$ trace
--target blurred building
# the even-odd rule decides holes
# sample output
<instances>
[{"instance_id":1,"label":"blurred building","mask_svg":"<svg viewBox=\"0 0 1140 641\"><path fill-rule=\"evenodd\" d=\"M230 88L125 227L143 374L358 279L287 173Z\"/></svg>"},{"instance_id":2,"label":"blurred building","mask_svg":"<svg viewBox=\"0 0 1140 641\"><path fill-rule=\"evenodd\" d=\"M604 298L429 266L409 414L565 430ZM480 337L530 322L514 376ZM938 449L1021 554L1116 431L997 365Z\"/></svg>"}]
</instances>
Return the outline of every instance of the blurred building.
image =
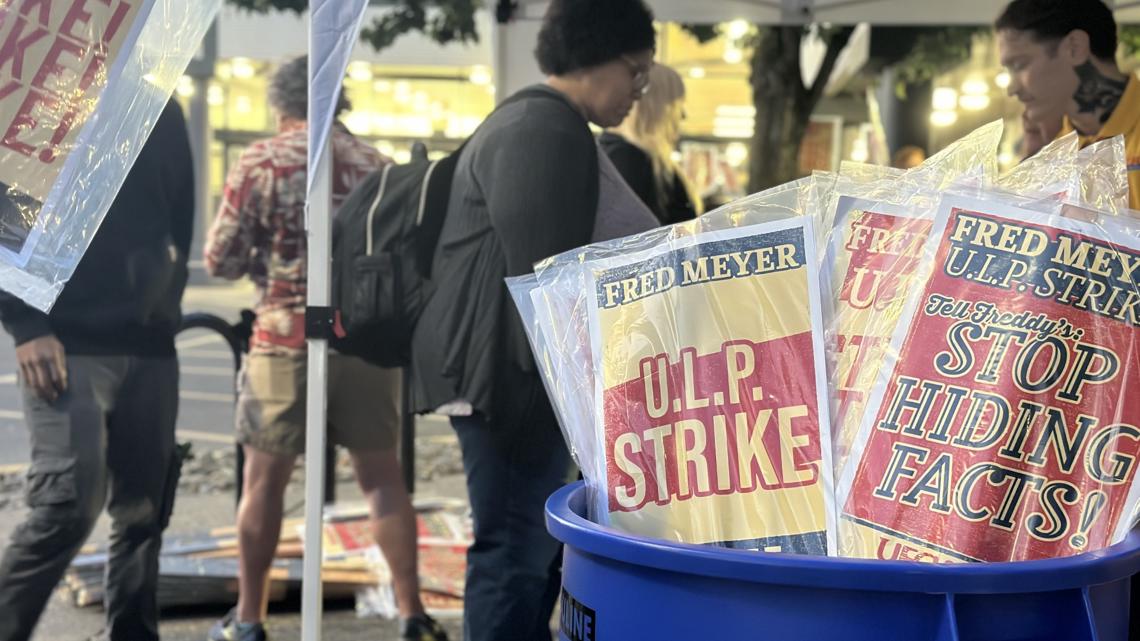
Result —
<instances>
[{"instance_id":1,"label":"blurred building","mask_svg":"<svg viewBox=\"0 0 1140 641\"><path fill-rule=\"evenodd\" d=\"M433 158L454 150L492 110L496 100L516 87L498 87L493 72L495 27L488 11L478 13L479 44L441 46L418 34L403 35L392 47L378 54L363 42L357 45L344 85L352 107L342 121L353 132L399 162L407 162L413 143L424 142ZM274 122L266 97L270 76L278 63L305 52L307 44L307 19L290 13L252 14L224 7L204 51L180 82L175 95L189 114L196 148L206 152L199 165L203 178L199 238L211 222L228 171L248 143L274 134ZM676 68L686 77L688 97L680 156L687 173L701 189L718 201L742 195L747 187L748 142L752 134L754 115L749 77L750 61L738 42L749 27L744 21L722 26L723 36L702 45L676 23L660 25L659 60ZM804 170L834 169L842 158L867 159L867 110L863 97L849 93L828 98L816 113L804 151ZM515 86L540 79L533 60L513 57L502 69L513 74Z\"/></svg>"}]
</instances>

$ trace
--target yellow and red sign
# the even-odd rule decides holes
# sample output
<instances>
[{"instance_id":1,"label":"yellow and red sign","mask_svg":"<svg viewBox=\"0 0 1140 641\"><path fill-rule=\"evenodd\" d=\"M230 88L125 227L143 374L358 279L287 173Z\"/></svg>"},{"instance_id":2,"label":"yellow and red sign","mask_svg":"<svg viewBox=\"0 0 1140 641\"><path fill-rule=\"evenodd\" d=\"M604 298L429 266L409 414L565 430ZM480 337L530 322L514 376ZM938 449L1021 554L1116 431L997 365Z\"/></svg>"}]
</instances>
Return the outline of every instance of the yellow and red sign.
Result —
<instances>
[{"instance_id":1,"label":"yellow and red sign","mask_svg":"<svg viewBox=\"0 0 1140 641\"><path fill-rule=\"evenodd\" d=\"M743 548L822 554L835 550L828 400L824 367L822 319L812 220L799 218L724 231L706 232L621 257L588 262L592 350L595 362L599 454L604 460L604 492L599 493L600 520L632 533L691 543L711 543Z\"/></svg>"},{"instance_id":2,"label":"yellow and red sign","mask_svg":"<svg viewBox=\"0 0 1140 641\"><path fill-rule=\"evenodd\" d=\"M1140 453L1140 329L1140 242L1129 234L1106 231L1112 221L1097 225L979 200L945 197L923 253L928 267L917 282L885 354L851 456L839 481L841 550L845 556L913 559L944 562L1023 560L1065 556L1103 547L1122 539L1131 523L1129 508L1137 499L1136 461Z\"/></svg>"}]
</instances>

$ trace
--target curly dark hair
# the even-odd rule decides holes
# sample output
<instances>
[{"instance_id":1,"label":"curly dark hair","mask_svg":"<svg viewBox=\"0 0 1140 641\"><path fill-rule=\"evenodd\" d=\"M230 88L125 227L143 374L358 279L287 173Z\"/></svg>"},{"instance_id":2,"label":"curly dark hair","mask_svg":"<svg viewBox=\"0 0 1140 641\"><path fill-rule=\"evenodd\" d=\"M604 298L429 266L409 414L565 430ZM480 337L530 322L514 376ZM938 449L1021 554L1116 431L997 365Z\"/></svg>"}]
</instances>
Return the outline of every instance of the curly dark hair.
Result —
<instances>
[{"instance_id":1,"label":"curly dark hair","mask_svg":"<svg viewBox=\"0 0 1140 641\"><path fill-rule=\"evenodd\" d=\"M553 0L548 7L539 35L535 56L543 74L558 76L606 63L622 55L655 48L655 34L652 12L642 0Z\"/></svg>"},{"instance_id":2,"label":"curly dark hair","mask_svg":"<svg viewBox=\"0 0 1140 641\"><path fill-rule=\"evenodd\" d=\"M1053 45L1074 30L1083 30L1088 34L1092 54L1103 60L1112 60L1115 56L1117 45L1117 26L1112 11L1100 0L1014 0L1005 9L994 25L998 31L1009 30L1028 32L1037 43Z\"/></svg>"},{"instance_id":3,"label":"curly dark hair","mask_svg":"<svg viewBox=\"0 0 1140 641\"><path fill-rule=\"evenodd\" d=\"M301 120L308 117L308 55L302 55L281 65L274 74L268 87L268 100L271 107L285 116ZM342 87L338 100L336 111L337 115L351 108L351 104L345 96Z\"/></svg>"}]
</instances>

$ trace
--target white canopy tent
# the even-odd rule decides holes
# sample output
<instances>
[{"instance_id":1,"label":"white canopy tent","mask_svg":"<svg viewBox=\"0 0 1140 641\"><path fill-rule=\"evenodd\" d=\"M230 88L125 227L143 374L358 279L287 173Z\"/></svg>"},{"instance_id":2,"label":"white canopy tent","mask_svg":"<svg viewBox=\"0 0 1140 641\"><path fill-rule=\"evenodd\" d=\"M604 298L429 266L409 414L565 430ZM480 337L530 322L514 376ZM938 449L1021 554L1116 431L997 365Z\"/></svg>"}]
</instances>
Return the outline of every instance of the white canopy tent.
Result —
<instances>
[{"instance_id":1,"label":"white canopy tent","mask_svg":"<svg viewBox=\"0 0 1140 641\"><path fill-rule=\"evenodd\" d=\"M309 176L307 205L308 279L309 332L306 451L321 452L325 450L327 358L327 331L331 330L330 305L330 271L331 165L328 144L338 93L369 0L309 0L310 15ZM812 23L911 25L991 24L1004 3L982 0L647 0L658 20L709 24L741 19L758 24ZM510 22L496 25L492 37L497 95L499 100L528 84L542 80L531 55L547 0L516 0ZM321 638L322 594L321 590L322 526L325 469L324 456L310 456L306 458L304 575L302 610L302 641L317 641ZM1116 7L1118 22L1140 22L1140 0L1105 0Z\"/></svg>"}]
</instances>

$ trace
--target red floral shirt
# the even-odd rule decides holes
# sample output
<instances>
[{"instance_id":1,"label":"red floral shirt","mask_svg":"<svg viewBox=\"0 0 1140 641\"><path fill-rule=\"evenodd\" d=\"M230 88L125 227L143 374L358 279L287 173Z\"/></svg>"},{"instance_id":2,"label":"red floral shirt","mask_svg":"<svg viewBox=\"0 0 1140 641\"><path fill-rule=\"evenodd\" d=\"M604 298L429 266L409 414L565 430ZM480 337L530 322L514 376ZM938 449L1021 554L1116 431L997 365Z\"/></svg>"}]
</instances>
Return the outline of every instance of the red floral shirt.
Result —
<instances>
[{"instance_id":1,"label":"red floral shirt","mask_svg":"<svg viewBox=\"0 0 1140 641\"><path fill-rule=\"evenodd\" d=\"M206 269L212 275L233 280L248 275L257 287L256 322L250 350L257 353L296 353L305 351L303 313L306 305L306 233L304 223L307 175L307 130L301 127L255 143L246 149L228 176L221 205L208 236L205 251ZM391 162L372 147L358 140L341 127L334 127L332 138L334 163L332 204L334 212L365 176Z\"/></svg>"}]
</instances>

